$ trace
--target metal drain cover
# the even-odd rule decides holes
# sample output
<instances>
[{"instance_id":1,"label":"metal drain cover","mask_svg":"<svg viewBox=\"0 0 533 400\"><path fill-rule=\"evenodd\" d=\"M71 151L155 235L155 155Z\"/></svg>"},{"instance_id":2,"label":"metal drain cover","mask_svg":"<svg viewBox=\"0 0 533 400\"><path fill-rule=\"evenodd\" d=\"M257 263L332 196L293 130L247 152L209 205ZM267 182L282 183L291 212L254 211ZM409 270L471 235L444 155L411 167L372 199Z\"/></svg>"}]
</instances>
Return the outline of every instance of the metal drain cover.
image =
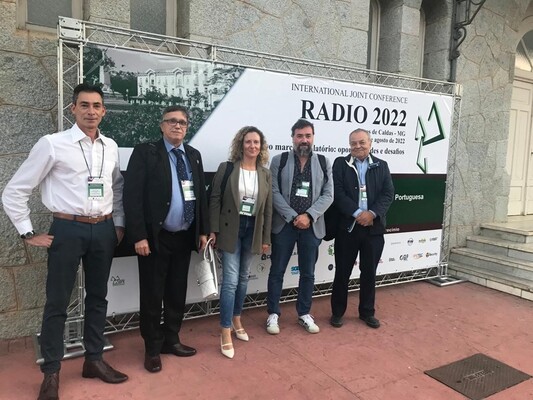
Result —
<instances>
[{"instance_id":1,"label":"metal drain cover","mask_svg":"<svg viewBox=\"0 0 533 400\"><path fill-rule=\"evenodd\" d=\"M437 380L472 400L481 400L487 397L531 378L531 376L509 366L485 355L480 353L469 357L425 372L429 376Z\"/></svg>"}]
</instances>

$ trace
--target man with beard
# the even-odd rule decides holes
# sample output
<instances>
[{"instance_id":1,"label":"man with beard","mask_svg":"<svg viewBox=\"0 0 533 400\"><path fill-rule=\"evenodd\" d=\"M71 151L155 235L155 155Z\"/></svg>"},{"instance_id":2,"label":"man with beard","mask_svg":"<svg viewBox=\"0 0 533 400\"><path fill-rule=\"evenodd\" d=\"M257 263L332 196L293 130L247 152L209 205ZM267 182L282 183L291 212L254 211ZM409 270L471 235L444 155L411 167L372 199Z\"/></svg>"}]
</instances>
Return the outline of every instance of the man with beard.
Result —
<instances>
[{"instance_id":1,"label":"man with beard","mask_svg":"<svg viewBox=\"0 0 533 400\"><path fill-rule=\"evenodd\" d=\"M296 243L298 247L299 285L296 306L299 322L309 333L318 333L319 329L310 313L314 283L315 264L318 257L318 248L325 233L325 225L322 216L333 201L333 186L331 164L324 156L313 153L314 127L312 123L300 118L291 128L293 145L293 151L274 156L271 163L273 200L271 268L269 275L267 305L269 315L266 328L268 333L277 335L280 331L278 321L281 314L279 304L285 272Z\"/></svg>"}]
</instances>

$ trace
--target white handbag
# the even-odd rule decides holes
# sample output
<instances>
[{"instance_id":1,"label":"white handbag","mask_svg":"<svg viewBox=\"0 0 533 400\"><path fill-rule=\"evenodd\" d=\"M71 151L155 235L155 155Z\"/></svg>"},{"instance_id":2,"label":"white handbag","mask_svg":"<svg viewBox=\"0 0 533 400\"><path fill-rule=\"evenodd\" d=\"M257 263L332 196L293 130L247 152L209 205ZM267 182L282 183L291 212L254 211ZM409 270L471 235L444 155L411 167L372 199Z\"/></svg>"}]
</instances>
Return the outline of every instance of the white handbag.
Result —
<instances>
[{"instance_id":1,"label":"white handbag","mask_svg":"<svg viewBox=\"0 0 533 400\"><path fill-rule=\"evenodd\" d=\"M202 297L208 300L217 296L218 294L218 285L216 261L213 246L212 239L209 239L203 251L203 258L195 267L197 279L197 282L201 291Z\"/></svg>"}]
</instances>

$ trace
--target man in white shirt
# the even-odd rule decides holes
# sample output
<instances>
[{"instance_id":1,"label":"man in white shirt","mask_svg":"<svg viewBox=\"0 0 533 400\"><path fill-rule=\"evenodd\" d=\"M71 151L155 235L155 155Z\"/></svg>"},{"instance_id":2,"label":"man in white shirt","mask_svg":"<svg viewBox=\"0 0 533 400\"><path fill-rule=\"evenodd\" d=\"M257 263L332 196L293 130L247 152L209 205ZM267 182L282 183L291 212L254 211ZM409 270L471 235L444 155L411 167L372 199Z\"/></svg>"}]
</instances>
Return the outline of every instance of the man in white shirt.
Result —
<instances>
[{"instance_id":1,"label":"man in white shirt","mask_svg":"<svg viewBox=\"0 0 533 400\"><path fill-rule=\"evenodd\" d=\"M81 259L85 274L85 316L83 337L85 348L85 359L82 376L86 378L98 378L108 383L119 383L128 379L127 375L115 370L102 359L107 305L107 283L115 247L124 235L124 214L122 204L122 193L123 181L119 166L118 147L114 141L102 135L97 127L105 114L102 90L96 86L81 84L74 89L71 110L77 124L65 131L44 136L34 145L27 158L4 189L2 200L5 211L26 244L48 248L48 272L46 286L46 298L40 338L41 352L45 362L40 366L44 376L38 400L58 399L60 361L64 354L63 335L67 309ZM35 233L29 215L28 201L33 189L39 185L43 204L53 213L53 221L48 233Z\"/></svg>"}]
</instances>

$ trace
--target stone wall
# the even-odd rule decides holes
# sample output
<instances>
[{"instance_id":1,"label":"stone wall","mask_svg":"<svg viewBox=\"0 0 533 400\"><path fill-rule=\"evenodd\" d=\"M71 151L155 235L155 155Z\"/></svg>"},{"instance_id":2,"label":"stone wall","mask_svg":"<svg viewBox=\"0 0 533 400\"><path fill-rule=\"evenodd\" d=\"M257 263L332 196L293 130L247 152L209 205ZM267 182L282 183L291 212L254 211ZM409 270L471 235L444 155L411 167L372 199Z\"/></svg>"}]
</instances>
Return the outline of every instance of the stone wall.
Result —
<instances>
[{"instance_id":1,"label":"stone wall","mask_svg":"<svg viewBox=\"0 0 533 400\"><path fill-rule=\"evenodd\" d=\"M0 99L0 193L20 165L33 145L42 135L54 132L57 128L57 35L55 31L42 32L17 28L16 0L0 0ZM26 246L4 212L0 210L0 340L31 335L39 331L45 296L46 262L46 250ZM110 2L103 0L84 1L84 16L92 21L129 27L129 0L121 0ZM34 229L39 232L47 231L51 221L50 212L40 203L40 197L36 190L29 201Z\"/></svg>"},{"instance_id":2,"label":"stone wall","mask_svg":"<svg viewBox=\"0 0 533 400\"><path fill-rule=\"evenodd\" d=\"M460 48L461 55L458 61L457 80L463 87L463 93L459 137L456 160L457 167L454 186L451 238L451 246L464 246L468 235L476 234L481 223L506 221L510 178L505 170L514 65L514 56L519 39L517 31L520 23L525 16L530 0L517 0L503 2L499 0L487 0L471 25L467 26L467 36Z\"/></svg>"},{"instance_id":3,"label":"stone wall","mask_svg":"<svg viewBox=\"0 0 533 400\"><path fill-rule=\"evenodd\" d=\"M365 68L366 63L369 0L317 0L313 1L303 0L264 0L246 1L224 0L205 0L201 1L189 1L189 27L190 39L269 53ZM213 17L213 9L225 18Z\"/></svg>"},{"instance_id":4,"label":"stone wall","mask_svg":"<svg viewBox=\"0 0 533 400\"><path fill-rule=\"evenodd\" d=\"M17 29L16 22L16 2L1 0L0 5L0 75L0 86L2 90L0 97L0 189L2 190L39 137L43 134L53 132L56 126L57 80L57 68L56 35ZM26 247L3 211L0 214L0 339L30 335L39 330L44 298L44 286L46 275L46 251ZM41 231L47 228L50 218L46 210L42 205L36 193L30 200L35 228Z\"/></svg>"}]
</instances>

